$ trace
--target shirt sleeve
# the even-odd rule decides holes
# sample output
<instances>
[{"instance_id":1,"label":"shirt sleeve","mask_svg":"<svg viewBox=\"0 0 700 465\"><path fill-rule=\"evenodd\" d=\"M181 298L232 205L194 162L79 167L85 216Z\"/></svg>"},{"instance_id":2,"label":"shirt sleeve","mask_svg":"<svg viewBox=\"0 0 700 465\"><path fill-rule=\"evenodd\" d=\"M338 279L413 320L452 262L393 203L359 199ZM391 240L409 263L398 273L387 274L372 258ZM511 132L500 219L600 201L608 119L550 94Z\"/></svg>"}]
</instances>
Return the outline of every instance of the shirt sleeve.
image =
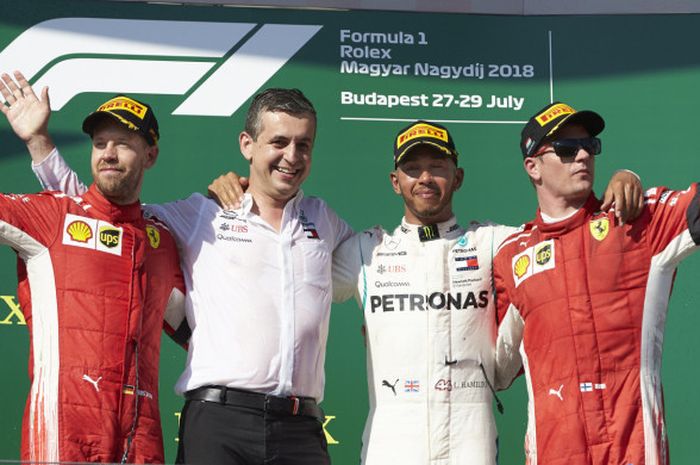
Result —
<instances>
[{"instance_id":1,"label":"shirt sleeve","mask_svg":"<svg viewBox=\"0 0 700 465\"><path fill-rule=\"evenodd\" d=\"M383 237L381 228L376 227L353 235L341 243L334 252L332 272L333 280L333 300L340 303L354 296L361 308L365 302L360 290L365 289L363 265L370 261L374 250Z\"/></svg>"},{"instance_id":2,"label":"shirt sleeve","mask_svg":"<svg viewBox=\"0 0 700 465\"><path fill-rule=\"evenodd\" d=\"M14 248L22 259L27 260L41 253L55 241L63 225L60 205L57 198L50 193L44 194L23 195L11 194L0 194L0 244L4 244Z\"/></svg>"},{"instance_id":3,"label":"shirt sleeve","mask_svg":"<svg viewBox=\"0 0 700 465\"><path fill-rule=\"evenodd\" d=\"M665 187L655 187L648 190L645 194L645 204L651 217L648 224L647 238L658 265L674 267L685 257L697 248L700 243L700 194L697 183L693 183L685 190L681 191L671 190ZM636 231L634 225L631 234ZM641 227L642 222L638 222Z\"/></svg>"},{"instance_id":4,"label":"shirt sleeve","mask_svg":"<svg viewBox=\"0 0 700 465\"><path fill-rule=\"evenodd\" d=\"M325 209L325 214L327 222L333 235L333 243L331 244L333 249L334 250L347 239L351 237L354 233L352 229L347 222L346 222L337 215L333 209L323 202Z\"/></svg>"},{"instance_id":5,"label":"shirt sleeve","mask_svg":"<svg viewBox=\"0 0 700 465\"><path fill-rule=\"evenodd\" d=\"M155 217L166 224L176 241L181 251L185 249L194 238L195 232L206 215L202 214L202 210L206 208L206 202L214 202L201 194L196 193L187 198L172 202L161 204L148 204L143 207L147 214Z\"/></svg>"},{"instance_id":6,"label":"shirt sleeve","mask_svg":"<svg viewBox=\"0 0 700 465\"><path fill-rule=\"evenodd\" d=\"M163 328L167 335L175 342L186 349L191 335L191 331L186 318L185 293L184 282L178 264L177 269L179 277L176 275L176 282L170 296L165 310Z\"/></svg>"},{"instance_id":7,"label":"shirt sleeve","mask_svg":"<svg viewBox=\"0 0 700 465\"><path fill-rule=\"evenodd\" d=\"M510 268L508 264L509 259L502 249L494 258L494 292L496 296L496 306L498 329L496 343L495 384L496 389L501 390L509 387L517 376L522 373L522 362L520 351L524 326L524 322L518 310L512 302L509 293L510 285L509 278Z\"/></svg>"},{"instance_id":8,"label":"shirt sleeve","mask_svg":"<svg viewBox=\"0 0 700 465\"><path fill-rule=\"evenodd\" d=\"M71 196L78 196L84 193L88 190L87 186L81 181L78 176L70 167L65 160L60 154L57 148L54 148L48 156L39 164L32 163L32 169L42 186L44 190L59 191Z\"/></svg>"},{"instance_id":9,"label":"shirt sleeve","mask_svg":"<svg viewBox=\"0 0 700 465\"><path fill-rule=\"evenodd\" d=\"M333 252L332 276L333 290L333 302L343 302L356 295L357 291L358 276L361 268L361 262L359 250L360 244L360 234L355 234L342 242Z\"/></svg>"}]
</instances>

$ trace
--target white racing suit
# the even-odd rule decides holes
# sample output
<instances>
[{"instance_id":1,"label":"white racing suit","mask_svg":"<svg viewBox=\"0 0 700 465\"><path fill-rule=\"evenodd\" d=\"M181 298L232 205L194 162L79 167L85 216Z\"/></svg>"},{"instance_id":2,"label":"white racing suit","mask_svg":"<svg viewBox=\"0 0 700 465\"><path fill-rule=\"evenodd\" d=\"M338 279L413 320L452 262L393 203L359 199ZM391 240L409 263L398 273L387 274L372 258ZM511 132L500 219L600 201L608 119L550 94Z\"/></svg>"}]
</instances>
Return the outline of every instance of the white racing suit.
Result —
<instances>
[{"instance_id":1,"label":"white racing suit","mask_svg":"<svg viewBox=\"0 0 700 465\"><path fill-rule=\"evenodd\" d=\"M445 223L425 227L408 224L405 219L392 235L378 228L365 231L344 242L334 253L334 299L340 301L355 296L363 309L366 329L368 382L370 409L363 436L362 463L368 465L400 464L405 465L494 465L497 460L497 434L492 411L496 322L492 285L491 262L496 248L515 228L475 223L465 230L453 218Z\"/></svg>"}]
</instances>

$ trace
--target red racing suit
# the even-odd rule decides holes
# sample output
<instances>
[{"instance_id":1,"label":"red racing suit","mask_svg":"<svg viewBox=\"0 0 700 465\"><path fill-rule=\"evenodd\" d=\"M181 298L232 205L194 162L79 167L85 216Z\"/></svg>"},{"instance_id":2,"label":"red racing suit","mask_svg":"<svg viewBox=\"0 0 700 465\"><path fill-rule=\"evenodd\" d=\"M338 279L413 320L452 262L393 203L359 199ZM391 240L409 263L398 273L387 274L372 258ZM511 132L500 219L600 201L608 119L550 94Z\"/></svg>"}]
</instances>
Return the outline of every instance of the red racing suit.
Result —
<instances>
[{"instance_id":1,"label":"red racing suit","mask_svg":"<svg viewBox=\"0 0 700 465\"><path fill-rule=\"evenodd\" d=\"M698 187L694 184L684 191L672 191L660 186L647 191L643 213L636 221L625 225L617 224L613 212L598 212L599 202L592 196L574 216L556 223L545 224L538 210L536 219L501 245L494 262L499 324L497 343L497 363L510 363L510 373L498 384L507 385L518 372L522 360L529 397L529 420L525 444L527 463L531 465L665 465L669 464L660 375L664 328L669 298L678 263L700 244L700 215Z\"/></svg>"},{"instance_id":2,"label":"red racing suit","mask_svg":"<svg viewBox=\"0 0 700 465\"><path fill-rule=\"evenodd\" d=\"M144 220L139 203L123 207L110 203L93 186L80 198L58 193L44 193L32 195L0 195L0 242L10 246L18 253L18 296L30 333L29 372L31 387L24 415L21 452L22 460L37 462L119 462L125 457L129 463L162 463L164 459L158 404L158 369L161 334L166 306L181 313L184 290L175 243L167 229L156 220Z\"/></svg>"}]
</instances>

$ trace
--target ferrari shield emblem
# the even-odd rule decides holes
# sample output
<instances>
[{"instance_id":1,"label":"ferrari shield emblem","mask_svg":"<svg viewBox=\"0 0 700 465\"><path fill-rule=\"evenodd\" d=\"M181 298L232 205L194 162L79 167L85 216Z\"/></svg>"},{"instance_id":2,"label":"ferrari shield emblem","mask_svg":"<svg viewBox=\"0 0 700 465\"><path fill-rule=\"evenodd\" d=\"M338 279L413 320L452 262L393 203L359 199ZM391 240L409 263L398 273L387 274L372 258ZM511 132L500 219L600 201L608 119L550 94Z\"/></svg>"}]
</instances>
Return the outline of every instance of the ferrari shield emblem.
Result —
<instances>
[{"instance_id":1,"label":"ferrari shield emblem","mask_svg":"<svg viewBox=\"0 0 700 465\"><path fill-rule=\"evenodd\" d=\"M155 249L159 248L160 242L160 235L158 229L150 225L146 225L146 231L151 247Z\"/></svg>"},{"instance_id":2,"label":"ferrari shield emblem","mask_svg":"<svg viewBox=\"0 0 700 465\"><path fill-rule=\"evenodd\" d=\"M609 219L606 217L604 217L591 221L589 225L591 234L596 240L601 241L605 239L608 234L609 230Z\"/></svg>"}]
</instances>

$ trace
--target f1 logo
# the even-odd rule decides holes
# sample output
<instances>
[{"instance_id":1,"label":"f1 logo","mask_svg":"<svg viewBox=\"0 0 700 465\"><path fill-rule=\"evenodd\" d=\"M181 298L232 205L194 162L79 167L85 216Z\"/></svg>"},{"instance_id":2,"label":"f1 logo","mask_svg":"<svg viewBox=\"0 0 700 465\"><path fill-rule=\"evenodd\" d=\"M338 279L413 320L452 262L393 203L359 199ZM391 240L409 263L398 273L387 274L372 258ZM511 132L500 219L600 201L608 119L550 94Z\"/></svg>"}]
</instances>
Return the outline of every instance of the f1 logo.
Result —
<instances>
[{"instance_id":1,"label":"f1 logo","mask_svg":"<svg viewBox=\"0 0 700 465\"><path fill-rule=\"evenodd\" d=\"M100 92L180 95L192 92L172 113L177 115L230 116L318 32L323 26L312 25L264 24L93 18L62 18L44 21L24 31L0 53L0 62L22 71L28 79L38 78L34 84L35 90L50 85L52 110L58 111L75 96L84 92ZM98 59L83 55L88 55L103 55Z\"/></svg>"}]
</instances>

